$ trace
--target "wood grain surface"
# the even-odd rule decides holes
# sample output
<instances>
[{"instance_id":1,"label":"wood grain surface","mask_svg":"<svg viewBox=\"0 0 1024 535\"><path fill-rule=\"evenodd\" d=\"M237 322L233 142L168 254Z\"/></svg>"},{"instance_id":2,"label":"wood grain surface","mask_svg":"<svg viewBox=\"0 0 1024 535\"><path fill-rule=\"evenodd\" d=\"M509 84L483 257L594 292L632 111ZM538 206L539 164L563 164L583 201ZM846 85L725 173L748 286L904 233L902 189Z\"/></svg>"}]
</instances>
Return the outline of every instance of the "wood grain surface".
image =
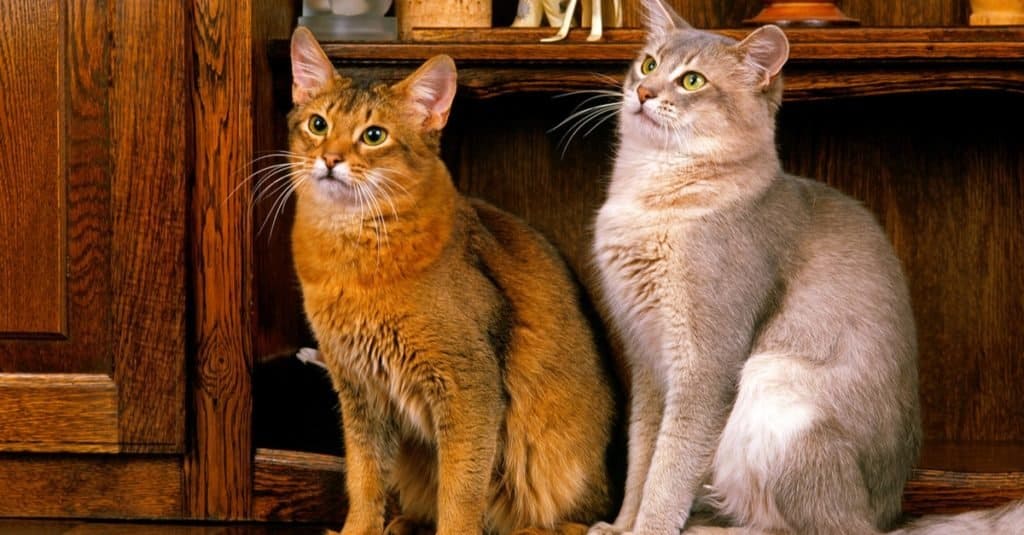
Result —
<instances>
[{"instance_id":1,"label":"wood grain surface","mask_svg":"<svg viewBox=\"0 0 1024 535\"><path fill-rule=\"evenodd\" d=\"M255 355L262 359L285 353L293 354L300 347L316 345L304 317L290 312L301 305L301 292L290 254L290 237L293 206L290 202L278 211L276 191L268 188L273 178L282 176L265 171L269 166L286 162L281 151L287 150L287 126L282 116L291 107L291 85L290 70L282 70L269 54L257 54L257 77L263 81L255 86L255 115L254 162L241 173L239 179L248 179L251 183L247 187L251 197L247 200L253 223L253 254L255 318ZM292 27L290 14L278 12L259 17L263 22L258 28L262 49L266 50L269 42L279 43L289 38ZM303 333L297 340L290 333Z\"/></svg>"},{"instance_id":2,"label":"wood grain surface","mask_svg":"<svg viewBox=\"0 0 1024 535\"><path fill-rule=\"evenodd\" d=\"M904 489L903 512L910 515L947 514L1001 506L1013 501L1024 499L1024 473L1017 472L1007 473L984 473L970 474L933 470L915 470L912 478Z\"/></svg>"},{"instance_id":3,"label":"wood grain surface","mask_svg":"<svg viewBox=\"0 0 1024 535\"><path fill-rule=\"evenodd\" d=\"M268 521L315 522L343 525L347 509L343 459L335 456L282 450L258 449L255 456L254 495L253 519Z\"/></svg>"},{"instance_id":4,"label":"wood grain surface","mask_svg":"<svg viewBox=\"0 0 1024 535\"><path fill-rule=\"evenodd\" d=\"M170 457L138 457L130 459L121 457L88 455L74 456L41 455L31 456L0 455L0 517L69 517L169 519L180 518L182 511L182 483L180 462Z\"/></svg>"},{"instance_id":5,"label":"wood grain surface","mask_svg":"<svg viewBox=\"0 0 1024 535\"><path fill-rule=\"evenodd\" d=\"M111 117L113 148L112 190L113 240L110 261L113 291L114 375L120 398L120 439L126 452L184 452L185 431L185 287L186 182L191 168L186 157L190 123L186 106L188 90L187 6L179 2L141 3L129 0L115 2L111 27L116 40L111 59L113 79Z\"/></svg>"},{"instance_id":6,"label":"wood grain surface","mask_svg":"<svg viewBox=\"0 0 1024 535\"><path fill-rule=\"evenodd\" d=\"M417 42L392 42L370 43L346 42L324 42L323 47L329 56L346 61L424 59L443 52L457 60L489 62L514 61L536 62L583 61L613 61L632 60L644 39L644 31L637 29L608 29L605 42L592 43L585 40L586 32L578 29L570 32L567 42L539 43L539 39L547 34L544 29L495 29L481 30L453 29L421 29L415 31ZM1017 27L974 27L970 28L868 28L790 29L784 30L791 43L790 60L883 59L1018 59L1022 56L1024 29ZM270 54L284 60L287 56L287 42L275 40ZM722 35L741 40L751 29L715 29Z\"/></svg>"},{"instance_id":7,"label":"wood grain surface","mask_svg":"<svg viewBox=\"0 0 1024 535\"><path fill-rule=\"evenodd\" d=\"M90 520L20 520L9 519L0 521L0 533L15 535L198 535L324 535L325 527L321 525L311 524L257 523L203 523L161 522L143 521L119 522Z\"/></svg>"},{"instance_id":8,"label":"wood grain surface","mask_svg":"<svg viewBox=\"0 0 1024 535\"><path fill-rule=\"evenodd\" d=\"M0 141L3 191L0 195L1 287L0 317L17 323L41 321L49 327L16 326L0 318L0 354L0 373L109 373L111 366L110 324L111 288L109 264L111 241L110 200L110 143L108 119L109 82L106 17L91 10L92 3L86 0L59 4L8 2L0 10L4 22L3 77L13 77L4 86Z\"/></svg>"},{"instance_id":9,"label":"wood grain surface","mask_svg":"<svg viewBox=\"0 0 1024 535\"><path fill-rule=\"evenodd\" d=\"M997 28L914 28L802 29L786 31L792 43L791 58L784 71L788 101L904 93L919 91L952 91L970 89L1024 92L1024 28L1001 27ZM420 43L327 43L323 46L343 70L356 71L369 78L394 81L431 56L443 53L453 56L458 63L460 92L479 99L528 92L562 92L595 88L611 78L619 81L640 47L644 32L637 30L609 30L607 43L586 43L584 31L571 33L569 43L543 44L537 42L545 30L500 28L483 31L452 29L419 30ZM279 73L287 74L287 41L273 41L270 52ZM750 30L725 29L720 33L739 39Z\"/></svg>"},{"instance_id":10,"label":"wood grain surface","mask_svg":"<svg viewBox=\"0 0 1024 535\"><path fill-rule=\"evenodd\" d=\"M118 393L113 381L105 375L67 374L0 374L0 451L55 452L99 452L112 453L120 450L118 435Z\"/></svg>"},{"instance_id":11,"label":"wood grain surface","mask_svg":"<svg viewBox=\"0 0 1024 535\"><path fill-rule=\"evenodd\" d=\"M64 33L57 31L23 31L4 32L0 37L0 65L19 67L0 69L0 114L4 119L0 124L0 259L0 337L23 336L61 338L65 336L67 319L65 278L66 264L65 207L66 203L64 163L66 156L64 93L67 84L60 53L64 46ZM5 6L0 11L0 22L5 28L38 26L52 30L61 27L61 14L54 4L32 2Z\"/></svg>"},{"instance_id":12,"label":"wood grain surface","mask_svg":"<svg viewBox=\"0 0 1024 535\"><path fill-rule=\"evenodd\" d=\"M347 509L344 488L345 461L339 457L299 452L274 450L256 450L255 502L254 517L261 520L280 521L315 522L338 526L343 523ZM964 471L923 468L914 470L905 490L903 504L904 513L908 515L943 514L993 507L1024 498L1024 472L988 472L985 464L975 464L969 459L979 451L975 447L949 446L947 452L963 460ZM1024 452L1024 447L1018 446L1011 448L1002 448L1002 453L1019 458Z\"/></svg>"},{"instance_id":13,"label":"wood grain surface","mask_svg":"<svg viewBox=\"0 0 1024 535\"><path fill-rule=\"evenodd\" d=\"M192 366L192 398L194 425L185 463L187 515L196 518L223 519L247 519L252 506L251 394L251 338L250 305L251 225L246 208L249 192L247 182L235 191L241 170L253 159L252 88L253 7L225 0L195 0L192 4L191 44L195 63L192 99L195 150L194 179L190 192L192 212L192 259L195 265L193 290L195 341L195 356Z\"/></svg>"},{"instance_id":14,"label":"wood grain surface","mask_svg":"<svg viewBox=\"0 0 1024 535\"><path fill-rule=\"evenodd\" d=\"M839 0L838 4L847 15L860 19L863 27L895 27L916 26L929 27L966 25L968 20L969 2L958 0Z\"/></svg>"}]
</instances>

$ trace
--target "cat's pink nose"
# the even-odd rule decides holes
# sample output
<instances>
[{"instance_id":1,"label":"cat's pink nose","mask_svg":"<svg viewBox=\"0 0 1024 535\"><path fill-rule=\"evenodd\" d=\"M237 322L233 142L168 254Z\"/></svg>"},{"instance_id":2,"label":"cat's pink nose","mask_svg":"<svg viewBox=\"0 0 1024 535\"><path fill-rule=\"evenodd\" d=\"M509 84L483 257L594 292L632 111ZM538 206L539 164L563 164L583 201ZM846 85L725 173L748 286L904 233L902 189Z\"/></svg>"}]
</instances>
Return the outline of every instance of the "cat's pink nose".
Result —
<instances>
[{"instance_id":1,"label":"cat's pink nose","mask_svg":"<svg viewBox=\"0 0 1024 535\"><path fill-rule=\"evenodd\" d=\"M329 153L322 156L326 165L328 169L332 169L336 165L341 162L342 158L340 155Z\"/></svg>"},{"instance_id":2,"label":"cat's pink nose","mask_svg":"<svg viewBox=\"0 0 1024 535\"><path fill-rule=\"evenodd\" d=\"M643 104L647 99L653 98L657 96L655 92L650 90L646 86L640 85L637 89L637 95L641 104Z\"/></svg>"}]
</instances>

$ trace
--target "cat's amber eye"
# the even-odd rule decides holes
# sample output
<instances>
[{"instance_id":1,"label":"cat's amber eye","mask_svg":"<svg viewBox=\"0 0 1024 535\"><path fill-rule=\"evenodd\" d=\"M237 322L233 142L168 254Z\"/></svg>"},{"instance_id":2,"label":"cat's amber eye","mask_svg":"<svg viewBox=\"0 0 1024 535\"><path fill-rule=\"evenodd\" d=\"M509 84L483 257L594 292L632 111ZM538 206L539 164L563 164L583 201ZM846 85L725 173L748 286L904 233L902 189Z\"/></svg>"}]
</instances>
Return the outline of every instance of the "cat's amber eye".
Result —
<instances>
[{"instance_id":1,"label":"cat's amber eye","mask_svg":"<svg viewBox=\"0 0 1024 535\"><path fill-rule=\"evenodd\" d=\"M388 138L387 130L378 126L370 126L362 134L361 139L363 143L370 146L374 146L382 144Z\"/></svg>"},{"instance_id":2,"label":"cat's amber eye","mask_svg":"<svg viewBox=\"0 0 1024 535\"><path fill-rule=\"evenodd\" d=\"M326 119L319 115L315 114L310 117L308 124L308 128L313 134L322 135L326 133L328 129L328 124Z\"/></svg>"},{"instance_id":3,"label":"cat's amber eye","mask_svg":"<svg viewBox=\"0 0 1024 535\"><path fill-rule=\"evenodd\" d=\"M689 71L680 76L679 83L686 91L695 91L706 85L706 78L701 74L694 71Z\"/></svg>"},{"instance_id":4,"label":"cat's amber eye","mask_svg":"<svg viewBox=\"0 0 1024 535\"><path fill-rule=\"evenodd\" d=\"M658 65L656 60L652 56L647 56L641 64L640 69L641 74L647 75L654 71Z\"/></svg>"}]
</instances>

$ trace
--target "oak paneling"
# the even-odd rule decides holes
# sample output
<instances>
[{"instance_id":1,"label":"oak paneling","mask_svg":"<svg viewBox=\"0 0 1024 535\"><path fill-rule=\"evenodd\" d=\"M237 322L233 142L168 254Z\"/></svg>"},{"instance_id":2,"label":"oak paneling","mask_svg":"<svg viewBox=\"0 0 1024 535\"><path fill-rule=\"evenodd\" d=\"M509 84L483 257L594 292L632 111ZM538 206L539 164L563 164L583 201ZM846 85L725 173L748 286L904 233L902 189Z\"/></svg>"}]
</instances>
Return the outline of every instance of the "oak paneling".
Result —
<instances>
[{"instance_id":1,"label":"oak paneling","mask_svg":"<svg viewBox=\"0 0 1024 535\"><path fill-rule=\"evenodd\" d=\"M118 435L118 394L115 385L108 377L101 375L71 374L0 374L0 451L59 452L119 452Z\"/></svg>"},{"instance_id":2,"label":"oak paneling","mask_svg":"<svg viewBox=\"0 0 1024 535\"><path fill-rule=\"evenodd\" d=\"M254 246L253 265L255 281L255 356L261 360L280 354L294 354L298 347L315 345L303 315L294 315L293 310L301 309L301 292L290 254L290 235L294 203L281 206L275 203L284 189L274 179L283 177L284 173L272 171L267 167L287 162L282 152L287 150L287 128L285 117L291 106L290 64L271 63L271 55L262 54L255 65L263 82L255 87L256 127L254 137L256 161L239 173L238 180L249 179L253 198L247 200L254 226ZM263 19L263 26L256 28L264 39L289 39L292 28L290 13L275 12Z\"/></svg>"},{"instance_id":3,"label":"oak paneling","mask_svg":"<svg viewBox=\"0 0 1024 535\"><path fill-rule=\"evenodd\" d=\"M337 526L343 523L347 508L344 486L344 458L308 453L274 450L256 450L254 513L255 519L266 520L328 523ZM919 468L913 471L904 493L903 510L908 515L940 514L996 507L1021 498L1024 494L1024 476L1018 469L1021 447L1003 448L996 463L974 463L975 456L992 453L989 448L958 445L945 451L953 456L953 465L960 468L944 469Z\"/></svg>"},{"instance_id":4,"label":"oak paneling","mask_svg":"<svg viewBox=\"0 0 1024 535\"><path fill-rule=\"evenodd\" d=\"M764 4L761 0L738 0L725 2L713 0L668 0L678 14L695 27L702 28L731 28L739 27L744 19L750 18L758 13ZM627 25L642 26L642 9L638 1L623 0L624 4L634 4L633 11L638 15L634 18L627 18Z\"/></svg>"},{"instance_id":5,"label":"oak paneling","mask_svg":"<svg viewBox=\"0 0 1024 535\"><path fill-rule=\"evenodd\" d=\"M969 1L963 0L839 0L839 6L849 16L860 19L861 25L866 27L877 26L883 27L906 26L958 26L967 24Z\"/></svg>"},{"instance_id":6,"label":"oak paneling","mask_svg":"<svg viewBox=\"0 0 1024 535\"><path fill-rule=\"evenodd\" d=\"M37 228L12 227L17 238L45 245L52 236L60 237L58 278L67 281L62 303L50 313L64 322L62 337L12 333L0 340L0 395L8 402L0 413L0 436L5 451L182 452L184 444L185 415L184 262L187 140L187 51L183 48L186 7L178 3L154 4L95 0L75 0L64 2L34 2L46 11L30 18L21 18L27 3L9 1L0 3L0 17L16 17L4 23L4 41L48 36L56 41L35 44L31 50L0 45L0 56L17 49L25 61L0 64L0 76L16 81L3 90L27 110L48 107L53 119L38 110L34 123L10 113L0 113L0 130L23 129L32 145L11 148L37 155L55 167L45 173L58 182L54 198L25 195L21 212L53 212L60 224L38 223ZM29 261L4 270L2 282L47 277L53 268ZM22 283L14 295L19 302L31 303L36 290ZM45 136L31 133L35 124L50 124L57 134ZM25 252L5 248L0 264ZM49 191L39 182L38 193ZM31 176L22 183L33 186Z\"/></svg>"},{"instance_id":7,"label":"oak paneling","mask_svg":"<svg viewBox=\"0 0 1024 535\"><path fill-rule=\"evenodd\" d=\"M113 32L119 39L111 58L113 76L111 122L113 144L112 203L114 240L111 252L114 377L120 393L120 439L125 451L154 452L184 452L185 418L185 283L186 181L190 167L188 157L188 90L189 55L186 5L180 2L142 3L132 0L114 2Z\"/></svg>"},{"instance_id":8,"label":"oak paneling","mask_svg":"<svg viewBox=\"0 0 1024 535\"><path fill-rule=\"evenodd\" d=\"M185 466L188 516L226 520L248 518L252 511L252 314L252 284L253 234L250 207L253 185L245 178L255 156L254 101L267 102L268 88L256 89L255 75L264 83L268 68L262 58L253 63L253 54L262 55L269 37L286 37L294 16L290 2L244 4L223 0L193 0L191 38L194 59L193 119L195 130L195 183L190 190L193 242L196 349L192 395L196 421Z\"/></svg>"},{"instance_id":9,"label":"oak paneling","mask_svg":"<svg viewBox=\"0 0 1024 535\"><path fill-rule=\"evenodd\" d=\"M82 455L78 456L39 455L30 457L0 454L0 517L142 518L146 519L179 518L182 510L182 482L180 461L171 458L149 457L131 459L109 456Z\"/></svg>"},{"instance_id":10,"label":"oak paneling","mask_svg":"<svg viewBox=\"0 0 1024 535\"><path fill-rule=\"evenodd\" d=\"M4 63L2 74L16 79L24 74L31 80L31 87L17 83L3 94L14 98L25 110L43 106L50 108L25 124L15 116L1 115L0 128L11 131L26 127L30 133L35 122L52 122L58 130L50 138L20 135L21 145L7 149L1 160L21 158L23 154L33 154L55 166L46 172L48 179L33 178L29 173L14 192L19 197L18 206L5 207L4 213L50 213L52 219L37 221L27 227L17 224L0 232L13 232L12 242L31 243L54 250L59 260L32 262L32 250L6 249L0 252L0 264L5 264L1 285L16 281L9 298L18 305L8 312L6 303L0 315L45 315L61 319L63 336L43 338L12 333L0 338L0 373L109 373L111 368L110 195L110 143L108 122L109 84L106 12L96 11L94 3L85 0L74 2L32 3L46 8L37 21L6 24L3 39L20 40L43 34L69 37L41 48L20 49L27 66L37 65L33 57L51 58L37 70L25 69L18 63ZM47 309L33 310L38 294L33 282L52 277L65 280L60 303L51 303ZM29 4L6 1L0 8L1 17L19 11ZM4 176L4 191L12 175ZM41 187L32 193L23 188ZM59 245L45 245L56 239Z\"/></svg>"},{"instance_id":11,"label":"oak paneling","mask_svg":"<svg viewBox=\"0 0 1024 535\"><path fill-rule=\"evenodd\" d=\"M1020 500L1024 494L1024 475L1020 472L1004 472L968 474L938 470L917 469L905 488L902 510L904 514L913 515L950 514L996 507Z\"/></svg>"},{"instance_id":12,"label":"oak paneling","mask_svg":"<svg viewBox=\"0 0 1024 535\"><path fill-rule=\"evenodd\" d=\"M59 1L44 2L6 2L0 9L0 27L11 28L43 27L48 31L5 31L0 34L0 100L0 116L5 118L0 124L0 275L0 337L19 335L60 338L66 334L65 241L65 136L64 93L66 86L60 52L64 47L64 32L52 31L62 27Z\"/></svg>"}]
</instances>

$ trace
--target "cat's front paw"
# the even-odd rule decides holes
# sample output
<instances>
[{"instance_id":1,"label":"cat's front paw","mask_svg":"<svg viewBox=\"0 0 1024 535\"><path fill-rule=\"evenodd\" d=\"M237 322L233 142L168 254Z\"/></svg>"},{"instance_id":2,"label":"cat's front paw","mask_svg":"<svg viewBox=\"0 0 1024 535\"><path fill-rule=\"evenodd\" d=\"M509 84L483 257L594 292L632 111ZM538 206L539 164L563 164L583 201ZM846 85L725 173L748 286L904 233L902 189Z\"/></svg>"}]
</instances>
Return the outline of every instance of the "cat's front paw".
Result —
<instances>
[{"instance_id":1,"label":"cat's front paw","mask_svg":"<svg viewBox=\"0 0 1024 535\"><path fill-rule=\"evenodd\" d=\"M587 535L632 535L632 531L629 531L618 528L611 524L605 522L601 522L594 525L588 530Z\"/></svg>"}]
</instances>

